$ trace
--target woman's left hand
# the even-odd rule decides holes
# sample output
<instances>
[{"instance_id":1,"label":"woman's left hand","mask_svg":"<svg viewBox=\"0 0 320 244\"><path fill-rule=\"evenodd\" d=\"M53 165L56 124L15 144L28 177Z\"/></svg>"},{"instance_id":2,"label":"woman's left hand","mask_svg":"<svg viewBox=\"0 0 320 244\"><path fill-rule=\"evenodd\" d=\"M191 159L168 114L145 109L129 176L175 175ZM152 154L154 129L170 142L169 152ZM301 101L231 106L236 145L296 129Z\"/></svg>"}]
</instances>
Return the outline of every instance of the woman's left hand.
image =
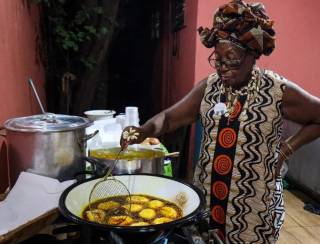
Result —
<instances>
[{"instance_id":1,"label":"woman's left hand","mask_svg":"<svg viewBox=\"0 0 320 244\"><path fill-rule=\"evenodd\" d=\"M281 169L283 165L285 158L284 160L283 156L279 155L278 160L276 167L276 177L281 177Z\"/></svg>"},{"instance_id":2,"label":"woman's left hand","mask_svg":"<svg viewBox=\"0 0 320 244\"><path fill-rule=\"evenodd\" d=\"M292 155L293 152L291 146L287 143L289 142L282 142L281 145L279 153L278 161L276 167L276 176L279 177L277 176L281 177L281 169L285 160L287 160L290 155Z\"/></svg>"}]
</instances>

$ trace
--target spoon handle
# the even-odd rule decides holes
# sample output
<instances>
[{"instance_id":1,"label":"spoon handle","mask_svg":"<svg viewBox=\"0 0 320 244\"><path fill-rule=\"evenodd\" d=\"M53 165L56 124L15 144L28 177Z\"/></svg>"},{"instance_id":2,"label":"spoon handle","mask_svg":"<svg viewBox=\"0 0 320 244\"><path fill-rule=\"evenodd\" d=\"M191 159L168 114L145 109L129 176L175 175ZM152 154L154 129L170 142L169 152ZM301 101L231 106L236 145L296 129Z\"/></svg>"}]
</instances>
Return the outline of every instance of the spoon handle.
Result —
<instances>
[{"instance_id":1,"label":"spoon handle","mask_svg":"<svg viewBox=\"0 0 320 244\"><path fill-rule=\"evenodd\" d=\"M39 97L35 87L31 78L29 78L28 81L32 89L37 100L40 107L42 113L44 114L46 113Z\"/></svg>"}]
</instances>

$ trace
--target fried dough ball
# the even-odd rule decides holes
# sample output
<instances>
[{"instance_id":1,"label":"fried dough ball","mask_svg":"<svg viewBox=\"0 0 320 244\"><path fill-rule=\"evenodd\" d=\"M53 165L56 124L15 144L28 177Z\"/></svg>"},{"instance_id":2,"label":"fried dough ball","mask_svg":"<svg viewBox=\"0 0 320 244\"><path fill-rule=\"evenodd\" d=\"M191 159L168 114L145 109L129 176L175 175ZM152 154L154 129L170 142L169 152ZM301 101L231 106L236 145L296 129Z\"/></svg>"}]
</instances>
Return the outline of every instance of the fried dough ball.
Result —
<instances>
[{"instance_id":1,"label":"fried dough ball","mask_svg":"<svg viewBox=\"0 0 320 244\"><path fill-rule=\"evenodd\" d=\"M113 201L106 201L108 202L103 202L98 204L97 208L103 210L107 210L105 211L109 210L114 209L119 207L121 205L117 202Z\"/></svg>"},{"instance_id":2,"label":"fried dough ball","mask_svg":"<svg viewBox=\"0 0 320 244\"><path fill-rule=\"evenodd\" d=\"M125 204L127 205L123 205L122 207L131 212L134 213L138 212L142 210L143 206L139 204Z\"/></svg>"},{"instance_id":3,"label":"fried dough ball","mask_svg":"<svg viewBox=\"0 0 320 244\"><path fill-rule=\"evenodd\" d=\"M140 144L151 145L156 145L160 144L160 142L158 138L150 137L152 138L147 138Z\"/></svg>"},{"instance_id":4,"label":"fried dough ball","mask_svg":"<svg viewBox=\"0 0 320 244\"><path fill-rule=\"evenodd\" d=\"M122 226L125 225L129 225L133 223L133 219L131 217L123 215L119 216L112 216L108 219L107 223L110 225L118 225Z\"/></svg>"},{"instance_id":5,"label":"fried dough ball","mask_svg":"<svg viewBox=\"0 0 320 244\"><path fill-rule=\"evenodd\" d=\"M155 218L156 214L155 210L147 208L139 212L139 216L144 219L150 220L154 218Z\"/></svg>"},{"instance_id":6,"label":"fried dough ball","mask_svg":"<svg viewBox=\"0 0 320 244\"><path fill-rule=\"evenodd\" d=\"M150 224L148 222L144 222L140 221L142 222L137 222L130 225L131 226L147 226Z\"/></svg>"},{"instance_id":7,"label":"fried dough ball","mask_svg":"<svg viewBox=\"0 0 320 244\"><path fill-rule=\"evenodd\" d=\"M149 198L143 196L133 195L131 197L127 197L126 201L128 202L130 201L131 203L135 203L142 204L146 203L150 201Z\"/></svg>"},{"instance_id":8,"label":"fried dough ball","mask_svg":"<svg viewBox=\"0 0 320 244\"><path fill-rule=\"evenodd\" d=\"M161 224L166 223L172 221L172 219L165 217L159 217L161 218L157 218L153 220L152 224Z\"/></svg>"},{"instance_id":9,"label":"fried dough ball","mask_svg":"<svg viewBox=\"0 0 320 244\"><path fill-rule=\"evenodd\" d=\"M106 214L105 211L99 209L95 209L93 210L89 210L85 212L85 214L89 221L93 222L102 223L105 221Z\"/></svg>"},{"instance_id":10,"label":"fried dough ball","mask_svg":"<svg viewBox=\"0 0 320 244\"><path fill-rule=\"evenodd\" d=\"M156 209L164 206L164 203L162 201L158 200L153 200L149 202L148 205L150 208Z\"/></svg>"},{"instance_id":11,"label":"fried dough ball","mask_svg":"<svg viewBox=\"0 0 320 244\"><path fill-rule=\"evenodd\" d=\"M176 210L174 208L165 206L166 207L162 207L160 210L160 213L165 217L174 219L177 218L178 214Z\"/></svg>"}]
</instances>

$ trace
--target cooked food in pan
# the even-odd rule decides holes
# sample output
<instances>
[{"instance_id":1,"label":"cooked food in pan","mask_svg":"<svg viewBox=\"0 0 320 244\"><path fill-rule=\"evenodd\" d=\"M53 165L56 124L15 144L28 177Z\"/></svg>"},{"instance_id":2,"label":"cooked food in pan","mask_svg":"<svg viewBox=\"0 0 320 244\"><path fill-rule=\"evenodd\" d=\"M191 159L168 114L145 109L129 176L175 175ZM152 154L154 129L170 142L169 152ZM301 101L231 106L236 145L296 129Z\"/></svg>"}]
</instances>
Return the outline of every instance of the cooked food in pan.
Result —
<instances>
[{"instance_id":1,"label":"cooked food in pan","mask_svg":"<svg viewBox=\"0 0 320 244\"><path fill-rule=\"evenodd\" d=\"M140 217L146 220L151 220L155 218L156 216L156 211L152 209L146 208L147 209L143 209L140 213L139 211L139 217Z\"/></svg>"},{"instance_id":2,"label":"cooked food in pan","mask_svg":"<svg viewBox=\"0 0 320 244\"><path fill-rule=\"evenodd\" d=\"M83 218L89 221L107 225L130 226L144 226L168 223L182 217L182 210L175 204L168 201L147 195L131 195L131 197L125 196L110 197L106 199L102 199L92 204L91 209L87 206L82 214ZM117 209L116 213L111 210Z\"/></svg>"},{"instance_id":3,"label":"cooked food in pan","mask_svg":"<svg viewBox=\"0 0 320 244\"><path fill-rule=\"evenodd\" d=\"M134 213L140 212L143 208L143 205L139 204L126 204L122 206L124 208L128 210L129 212Z\"/></svg>"},{"instance_id":4,"label":"cooked food in pan","mask_svg":"<svg viewBox=\"0 0 320 244\"><path fill-rule=\"evenodd\" d=\"M122 160L126 160L130 161L130 160L151 159L165 156L164 155L164 152L157 150L146 149L140 150L127 149L125 152L119 155L119 159ZM106 149L100 149L90 150L90 156L93 157L97 158L113 160L116 158L120 148L108 148Z\"/></svg>"},{"instance_id":5,"label":"cooked food in pan","mask_svg":"<svg viewBox=\"0 0 320 244\"><path fill-rule=\"evenodd\" d=\"M148 197L140 195L132 195L131 197L127 197L126 200L127 201L132 203L136 203L143 204L148 202L151 200Z\"/></svg>"},{"instance_id":6,"label":"cooked food in pan","mask_svg":"<svg viewBox=\"0 0 320 244\"><path fill-rule=\"evenodd\" d=\"M102 202L98 204L97 208L103 210L109 210L117 208L120 206L120 203L113 201L105 201L107 202Z\"/></svg>"},{"instance_id":7,"label":"cooked food in pan","mask_svg":"<svg viewBox=\"0 0 320 244\"><path fill-rule=\"evenodd\" d=\"M152 221L152 224L161 224L166 223L171 221L171 219L166 217L159 217L161 218L157 218Z\"/></svg>"}]
</instances>

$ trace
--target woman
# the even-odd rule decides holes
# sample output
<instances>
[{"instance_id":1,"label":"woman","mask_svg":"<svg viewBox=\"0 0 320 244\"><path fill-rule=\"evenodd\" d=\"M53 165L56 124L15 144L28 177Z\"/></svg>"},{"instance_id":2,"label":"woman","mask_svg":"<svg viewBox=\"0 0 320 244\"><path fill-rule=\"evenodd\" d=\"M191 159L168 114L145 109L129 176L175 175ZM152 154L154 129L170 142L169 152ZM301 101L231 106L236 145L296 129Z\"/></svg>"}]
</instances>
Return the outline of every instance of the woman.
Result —
<instances>
[{"instance_id":1,"label":"woman","mask_svg":"<svg viewBox=\"0 0 320 244\"><path fill-rule=\"evenodd\" d=\"M200 158L195 171L194 182L206 193L208 206L211 211L210 224L227 243L273 243L278 239L279 231L284 219L284 211L282 195L282 188L279 172L283 161L289 157L298 148L320 136L320 100L286 79L271 71L258 68L255 64L259 56L271 54L275 46L275 34L272 21L267 17L262 4L250 4L237 0L220 7L215 14L212 28L199 28L200 37L205 46L214 49L208 60L216 69L217 73L198 83L191 92L175 105L156 115L139 128L135 127L125 128L121 144L128 139L134 139L129 143L138 143L151 136L158 136L194 122L200 116L203 128L203 137ZM282 123L284 118L304 125L300 131L285 141L281 142Z\"/></svg>"}]
</instances>

